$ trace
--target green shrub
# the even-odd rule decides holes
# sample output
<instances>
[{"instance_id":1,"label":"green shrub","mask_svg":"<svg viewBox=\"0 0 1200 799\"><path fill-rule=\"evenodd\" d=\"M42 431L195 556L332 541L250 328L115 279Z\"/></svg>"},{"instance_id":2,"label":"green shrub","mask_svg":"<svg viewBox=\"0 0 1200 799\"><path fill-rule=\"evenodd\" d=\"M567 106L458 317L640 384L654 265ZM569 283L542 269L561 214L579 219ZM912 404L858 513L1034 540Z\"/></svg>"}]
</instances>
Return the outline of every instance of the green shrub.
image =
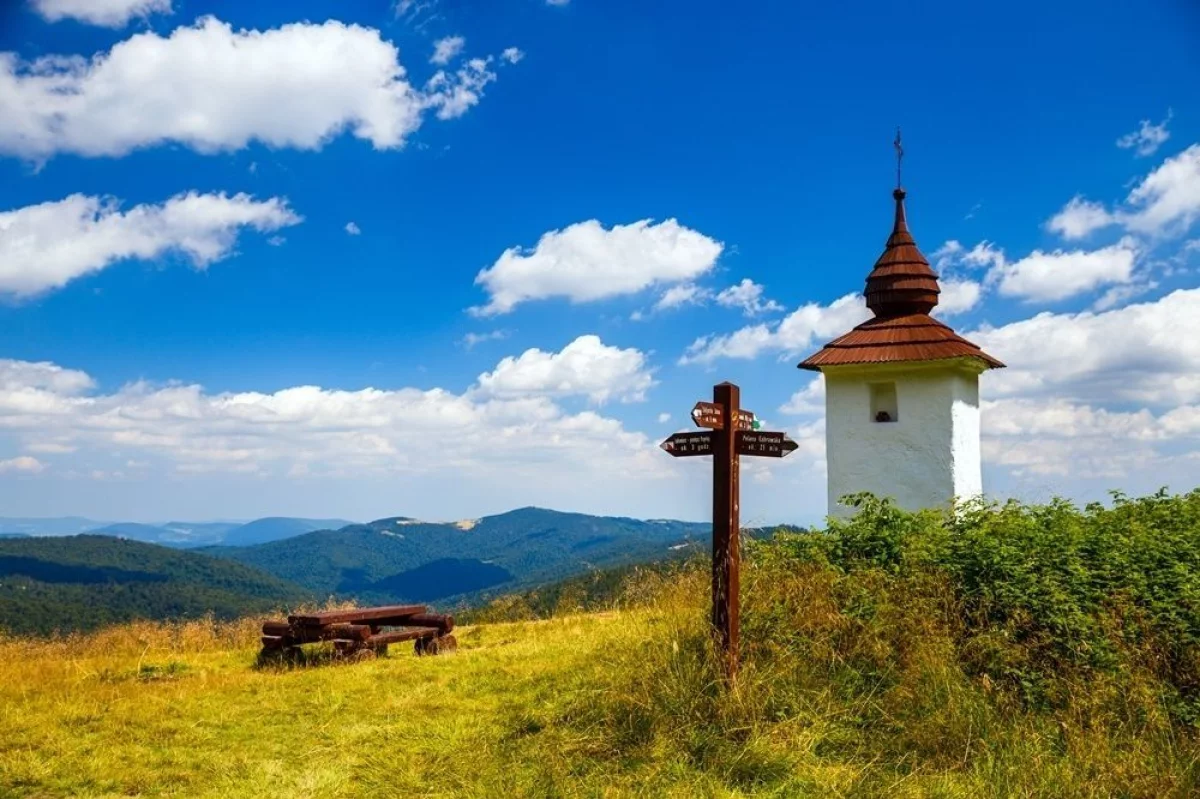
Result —
<instances>
[{"instance_id":1,"label":"green shrub","mask_svg":"<svg viewBox=\"0 0 1200 799\"><path fill-rule=\"evenodd\" d=\"M737 790L763 785L786 792L805 789L788 780L831 762L859 763L857 788L887 796L885 784L932 769L961 778L957 786L988 786L988 795L1037 794L1062 783L1054 795L1186 795L1198 788L1196 723L1200 712L1200 491L1176 497L1163 492L1136 500L1115 494L1112 505L970 503L950 512L907 513L888 502L861 495L856 516L817 532L779 534L770 542L747 542L743 571L741 673L733 685L724 684L714 657L707 624L707 570L702 566L659 587L659 623L635 648L611 654L614 687L573 707L566 721L588 728L614 758L682 762Z\"/></svg>"}]
</instances>

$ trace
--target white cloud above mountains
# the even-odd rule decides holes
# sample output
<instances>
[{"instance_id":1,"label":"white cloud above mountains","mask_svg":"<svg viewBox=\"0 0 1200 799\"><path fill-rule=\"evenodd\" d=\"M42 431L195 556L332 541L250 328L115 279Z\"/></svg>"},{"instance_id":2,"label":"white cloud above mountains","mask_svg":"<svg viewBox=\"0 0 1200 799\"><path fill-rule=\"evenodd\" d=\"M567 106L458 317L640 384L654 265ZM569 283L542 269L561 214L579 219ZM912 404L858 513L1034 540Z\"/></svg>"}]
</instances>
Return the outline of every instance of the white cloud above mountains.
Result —
<instances>
[{"instance_id":1,"label":"white cloud above mountains","mask_svg":"<svg viewBox=\"0 0 1200 799\"><path fill-rule=\"evenodd\" d=\"M31 7L48 22L56 22L66 19L72 19L82 23L111 28L121 28L128 24L133 18L143 18L155 13L168 14L173 12L171 0L31 0Z\"/></svg>"},{"instance_id":2,"label":"white cloud above mountains","mask_svg":"<svg viewBox=\"0 0 1200 799\"><path fill-rule=\"evenodd\" d=\"M555 398L634 399L652 383L641 352L606 346L596 336L582 336L555 354L534 350L502 361L462 394L442 389L338 390L302 385L273 392L207 393L200 385L132 383L110 393L97 392L89 375L52 364L0 360L0 435L21 452L8 468L26 470L36 451L47 475L92 468L113 458L149 460L173 474L231 474L263 477L408 475L441 474L493 484L534 479L548 484L606 474L610 480L638 480L663 476L672 467L647 437L591 410L569 413L556 403Z\"/></svg>"},{"instance_id":3,"label":"white cloud above mountains","mask_svg":"<svg viewBox=\"0 0 1200 799\"><path fill-rule=\"evenodd\" d=\"M723 243L681 225L674 218L655 224L650 219L606 228L597 220L589 220L543 234L536 246L530 249L515 247L506 250L493 265L479 272L475 280L489 295L488 304L471 310L474 314L486 316L507 313L523 302L559 297L580 303L635 293L655 285L685 283L712 270L723 249Z\"/></svg>"},{"instance_id":4,"label":"white cloud above mountains","mask_svg":"<svg viewBox=\"0 0 1200 799\"><path fill-rule=\"evenodd\" d=\"M41 161L62 152L90 156L120 156L140 148L175 142L204 153L238 150L255 141L273 147L315 150L343 132L368 142L376 149L401 148L431 109L440 120L458 117L479 102L484 87L496 79L490 57L472 59L455 72L438 71L422 88L411 84L396 47L375 29L333 21L289 24L271 30L239 30L213 17L204 17L165 36L152 32L139 33L90 58L54 55L27 62L14 53L0 53L0 153Z\"/></svg>"},{"instance_id":5,"label":"white cloud above mountains","mask_svg":"<svg viewBox=\"0 0 1200 799\"><path fill-rule=\"evenodd\" d=\"M303 221L281 197L258 201L245 193L237 195L188 193L176 196L159 205L141 204L123 211L115 200L78 194L59 200L0 213L0 292L23 297L61 287L73 280L127 259L149 260L174 252L184 254L196 268L202 268L231 254L241 230L274 231Z\"/></svg>"}]
</instances>

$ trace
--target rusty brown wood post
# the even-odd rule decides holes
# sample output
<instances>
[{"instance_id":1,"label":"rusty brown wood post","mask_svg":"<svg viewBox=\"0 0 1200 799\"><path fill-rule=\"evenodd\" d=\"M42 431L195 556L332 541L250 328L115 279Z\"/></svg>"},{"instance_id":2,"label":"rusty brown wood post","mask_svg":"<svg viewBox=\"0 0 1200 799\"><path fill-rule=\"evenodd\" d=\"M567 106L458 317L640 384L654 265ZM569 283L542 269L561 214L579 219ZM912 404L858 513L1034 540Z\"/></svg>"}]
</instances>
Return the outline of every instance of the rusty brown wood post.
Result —
<instances>
[{"instance_id":1,"label":"rusty brown wood post","mask_svg":"<svg viewBox=\"0 0 1200 799\"><path fill-rule=\"evenodd\" d=\"M731 681L737 673L740 624L739 590L740 586L739 503L739 459L736 442L740 405L740 392L737 386L727 382L714 386L713 402L722 407L722 428L713 431L713 555L712 590L713 596L712 623L726 675Z\"/></svg>"}]
</instances>

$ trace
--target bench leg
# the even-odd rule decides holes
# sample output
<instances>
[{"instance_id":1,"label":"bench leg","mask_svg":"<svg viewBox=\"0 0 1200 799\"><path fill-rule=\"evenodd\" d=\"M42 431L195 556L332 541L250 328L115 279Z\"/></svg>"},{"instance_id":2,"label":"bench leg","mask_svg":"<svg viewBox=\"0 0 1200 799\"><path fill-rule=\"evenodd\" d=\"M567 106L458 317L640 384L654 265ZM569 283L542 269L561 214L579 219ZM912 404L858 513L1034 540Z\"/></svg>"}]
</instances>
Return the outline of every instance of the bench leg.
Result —
<instances>
[{"instance_id":1,"label":"bench leg","mask_svg":"<svg viewBox=\"0 0 1200 799\"><path fill-rule=\"evenodd\" d=\"M455 651L457 644L454 634L447 634L436 638L418 639L415 644L415 651L417 655L435 655Z\"/></svg>"}]
</instances>

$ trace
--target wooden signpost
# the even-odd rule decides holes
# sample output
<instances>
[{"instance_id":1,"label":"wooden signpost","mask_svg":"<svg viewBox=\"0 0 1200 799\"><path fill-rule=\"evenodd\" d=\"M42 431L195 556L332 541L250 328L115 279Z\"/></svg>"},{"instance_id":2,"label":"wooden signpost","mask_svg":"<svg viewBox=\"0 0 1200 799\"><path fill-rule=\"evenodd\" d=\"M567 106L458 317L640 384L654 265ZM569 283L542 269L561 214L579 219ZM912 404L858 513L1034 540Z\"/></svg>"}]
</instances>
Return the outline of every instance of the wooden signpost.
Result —
<instances>
[{"instance_id":1,"label":"wooden signpost","mask_svg":"<svg viewBox=\"0 0 1200 799\"><path fill-rule=\"evenodd\" d=\"M784 457L797 448L797 444L781 432L759 431L753 412L740 408L740 389L735 385L725 382L714 386L713 402L698 402L691 413L696 426L709 429L702 432L676 433L661 444L661 448L675 457L713 455L713 517L712 626L720 648L726 675L731 679L736 675L738 660L737 654L740 628L739 455Z\"/></svg>"}]
</instances>

